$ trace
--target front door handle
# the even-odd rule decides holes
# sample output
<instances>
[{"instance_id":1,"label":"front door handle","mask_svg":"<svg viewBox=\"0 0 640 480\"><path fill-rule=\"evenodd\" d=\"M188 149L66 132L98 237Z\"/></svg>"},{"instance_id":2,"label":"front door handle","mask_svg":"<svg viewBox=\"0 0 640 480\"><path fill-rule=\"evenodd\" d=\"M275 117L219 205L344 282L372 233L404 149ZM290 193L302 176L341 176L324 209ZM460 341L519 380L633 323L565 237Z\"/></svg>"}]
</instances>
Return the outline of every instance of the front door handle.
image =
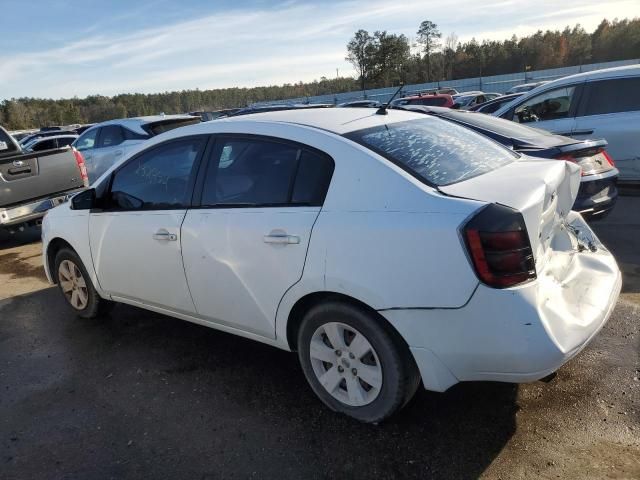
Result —
<instances>
[{"instance_id":1,"label":"front door handle","mask_svg":"<svg viewBox=\"0 0 640 480\"><path fill-rule=\"evenodd\" d=\"M264 235L263 240L265 243L274 244L300 244L300 237L295 235L289 235L282 231L271 231L268 235Z\"/></svg>"},{"instance_id":2,"label":"front door handle","mask_svg":"<svg viewBox=\"0 0 640 480\"><path fill-rule=\"evenodd\" d=\"M177 241L177 235L171 233L165 229L159 229L154 235L153 233L153 238L154 240L165 241Z\"/></svg>"}]
</instances>

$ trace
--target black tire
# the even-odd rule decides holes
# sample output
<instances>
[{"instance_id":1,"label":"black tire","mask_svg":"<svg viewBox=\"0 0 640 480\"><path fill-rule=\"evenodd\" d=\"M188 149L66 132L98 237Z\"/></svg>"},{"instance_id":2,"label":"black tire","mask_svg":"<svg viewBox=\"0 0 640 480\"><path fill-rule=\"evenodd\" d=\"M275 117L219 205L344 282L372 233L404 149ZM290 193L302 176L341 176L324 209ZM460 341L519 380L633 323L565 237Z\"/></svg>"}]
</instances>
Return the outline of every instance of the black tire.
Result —
<instances>
[{"instance_id":1,"label":"black tire","mask_svg":"<svg viewBox=\"0 0 640 480\"><path fill-rule=\"evenodd\" d=\"M302 368L311 387L318 397L331 409L366 423L379 423L400 409L410 401L420 384L419 372L412 356L406 344L396 332L374 313L350 304L337 301L331 301L314 307L303 317L298 336L298 354ZM333 322L338 322L354 329L364 336L374 350L382 370L382 383L375 398L367 404L360 406L353 406L338 399L320 383L310 356L311 343L318 329ZM331 362L322 363L328 370ZM340 384L345 392L347 383Z\"/></svg>"},{"instance_id":2,"label":"black tire","mask_svg":"<svg viewBox=\"0 0 640 480\"><path fill-rule=\"evenodd\" d=\"M113 306L113 302L104 299L99 296L82 261L75 251L67 248L63 248L56 254L52 275L55 279L68 306L81 318L90 319L106 314ZM64 291L62 283L60 279L60 265L66 261L70 262L76 267L86 286L83 290L86 294L87 298L86 305L80 308L73 304Z\"/></svg>"}]
</instances>

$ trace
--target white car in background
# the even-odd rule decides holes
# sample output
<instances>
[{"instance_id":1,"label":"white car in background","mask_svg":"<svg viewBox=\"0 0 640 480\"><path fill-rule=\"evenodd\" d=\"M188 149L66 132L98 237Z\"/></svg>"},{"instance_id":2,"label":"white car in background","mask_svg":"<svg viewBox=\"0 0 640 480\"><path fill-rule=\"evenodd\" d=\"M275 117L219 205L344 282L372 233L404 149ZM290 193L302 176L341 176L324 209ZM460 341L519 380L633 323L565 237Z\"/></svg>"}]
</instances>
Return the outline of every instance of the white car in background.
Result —
<instances>
[{"instance_id":1,"label":"white car in background","mask_svg":"<svg viewBox=\"0 0 640 480\"><path fill-rule=\"evenodd\" d=\"M94 181L118 161L125 157L134 147L154 136L174 128L201 122L199 117L188 115L159 115L110 120L95 125L83 132L73 146L82 153L87 169L90 182Z\"/></svg>"},{"instance_id":2,"label":"white car in background","mask_svg":"<svg viewBox=\"0 0 640 480\"><path fill-rule=\"evenodd\" d=\"M640 65L631 65L582 73L562 78L545 84L527 93L515 101L496 111L493 115L546 130L556 134L582 139L591 138L604 138L608 143L607 149L620 171L620 180L640 180Z\"/></svg>"},{"instance_id":3,"label":"white car in background","mask_svg":"<svg viewBox=\"0 0 640 480\"><path fill-rule=\"evenodd\" d=\"M580 167L568 162L523 157L466 128L415 112L360 109L308 109L246 115L190 126L155 137L103 175L92 188L74 197L71 202L49 212L43 224L43 255L48 279L58 284L69 305L82 318L96 317L116 300L297 352L302 368L314 392L330 408L365 422L380 422L409 401L419 386L441 392L461 381L486 380L526 383L549 375L584 348L606 322L618 298L622 278L615 261L578 214L570 211L580 183Z\"/></svg>"}]
</instances>

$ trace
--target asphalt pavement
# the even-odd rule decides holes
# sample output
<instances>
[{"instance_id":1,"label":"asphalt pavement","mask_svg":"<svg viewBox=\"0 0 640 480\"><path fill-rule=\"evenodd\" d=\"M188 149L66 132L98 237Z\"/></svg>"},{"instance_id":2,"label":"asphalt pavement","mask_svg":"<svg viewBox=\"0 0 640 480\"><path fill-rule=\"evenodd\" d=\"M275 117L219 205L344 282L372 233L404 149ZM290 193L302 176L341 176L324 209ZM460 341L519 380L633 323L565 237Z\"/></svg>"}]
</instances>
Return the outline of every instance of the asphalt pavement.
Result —
<instances>
[{"instance_id":1,"label":"asphalt pavement","mask_svg":"<svg viewBox=\"0 0 640 480\"><path fill-rule=\"evenodd\" d=\"M354 478L503 478L640 478L640 197L624 197L610 218L594 225L599 237L617 256L624 274L624 292L608 324L589 347L562 368L550 383L537 382L524 385L493 383L461 383L443 394L420 391L406 409L380 426L364 425L329 411L317 400L304 379L295 355L225 333L120 304L107 317L90 321L74 318L56 288L47 285L42 271L38 230L30 230L11 237L0 233L0 479L81 479Z\"/></svg>"}]
</instances>

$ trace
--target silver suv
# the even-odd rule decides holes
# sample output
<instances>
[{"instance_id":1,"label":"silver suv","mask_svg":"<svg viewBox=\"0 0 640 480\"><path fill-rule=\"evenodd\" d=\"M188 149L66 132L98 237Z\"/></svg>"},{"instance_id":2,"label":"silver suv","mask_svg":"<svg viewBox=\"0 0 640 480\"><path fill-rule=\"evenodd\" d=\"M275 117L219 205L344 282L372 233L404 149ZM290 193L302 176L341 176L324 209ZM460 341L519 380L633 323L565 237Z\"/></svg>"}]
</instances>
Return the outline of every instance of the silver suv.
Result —
<instances>
[{"instance_id":1,"label":"silver suv","mask_svg":"<svg viewBox=\"0 0 640 480\"><path fill-rule=\"evenodd\" d=\"M566 77L550 82L527 93L515 101L506 105L493 114L496 116L544 129L558 134L581 139L590 138L605 138L608 142L608 150L620 172L620 180L640 180L640 64L594 71Z\"/></svg>"},{"instance_id":2,"label":"silver suv","mask_svg":"<svg viewBox=\"0 0 640 480\"><path fill-rule=\"evenodd\" d=\"M72 145L82 153L86 165L89 181L92 183L117 161L124 157L133 147L156 135L172 129L201 122L200 117L185 115L160 115L156 116L150 116L110 120L96 125L85 131Z\"/></svg>"}]
</instances>

